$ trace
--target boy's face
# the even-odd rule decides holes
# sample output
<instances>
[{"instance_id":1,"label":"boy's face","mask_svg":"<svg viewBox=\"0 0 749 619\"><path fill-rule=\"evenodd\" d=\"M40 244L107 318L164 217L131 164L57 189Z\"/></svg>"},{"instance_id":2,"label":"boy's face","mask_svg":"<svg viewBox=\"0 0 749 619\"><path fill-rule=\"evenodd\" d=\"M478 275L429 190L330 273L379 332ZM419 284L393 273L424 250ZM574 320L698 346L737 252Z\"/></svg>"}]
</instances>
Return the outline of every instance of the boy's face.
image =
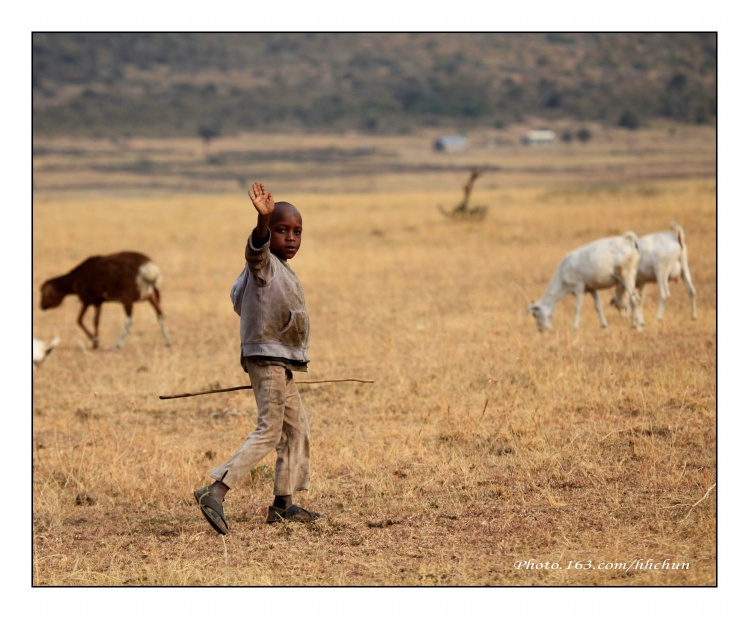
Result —
<instances>
[{"instance_id":1,"label":"boy's face","mask_svg":"<svg viewBox=\"0 0 749 619\"><path fill-rule=\"evenodd\" d=\"M295 211L287 210L276 214L276 212L269 225L271 235L270 242L270 250L273 254L282 259L289 260L295 256L301 245L302 235L302 219L300 214Z\"/></svg>"}]
</instances>

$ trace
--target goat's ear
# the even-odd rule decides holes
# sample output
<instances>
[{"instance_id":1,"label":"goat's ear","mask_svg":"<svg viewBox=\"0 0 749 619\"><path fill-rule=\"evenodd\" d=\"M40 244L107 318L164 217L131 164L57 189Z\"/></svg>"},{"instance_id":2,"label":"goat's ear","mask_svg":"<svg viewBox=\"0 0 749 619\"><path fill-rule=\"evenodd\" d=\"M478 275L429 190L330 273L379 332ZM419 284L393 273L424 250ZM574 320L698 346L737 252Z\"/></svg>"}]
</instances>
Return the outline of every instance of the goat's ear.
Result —
<instances>
[{"instance_id":1,"label":"goat's ear","mask_svg":"<svg viewBox=\"0 0 749 619\"><path fill-rule=\"evenodd\" d=\"M530 313L535 315L538 309L538 304L534 303L533 303L526 308L526 313Z\"/></svg>"}]
</instances>

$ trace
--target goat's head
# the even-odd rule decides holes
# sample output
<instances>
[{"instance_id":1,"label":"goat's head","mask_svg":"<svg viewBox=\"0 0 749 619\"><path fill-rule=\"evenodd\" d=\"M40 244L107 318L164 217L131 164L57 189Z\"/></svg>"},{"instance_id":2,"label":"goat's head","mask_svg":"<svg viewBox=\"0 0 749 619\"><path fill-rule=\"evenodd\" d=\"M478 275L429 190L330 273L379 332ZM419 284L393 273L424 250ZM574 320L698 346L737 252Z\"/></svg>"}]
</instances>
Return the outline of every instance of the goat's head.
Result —
<instances>
[{"instance_id":1,"label":"goat's head","mask_svg":"<svg viewBox=\"0 0 749 619\"><path fill-rule=\"evenodd\" d=\"M62 302L66 295L58 290L56 286L50 281L46 281L41 288L41 304L40 302L41 309L45 310L51 308L58 307Z\"/></svg>"},{"instance_id":2,"label":"goat's head","mask_svg":"<svg viewBox=\"0 0 749 619\"><path fill-rule=\"evenodd\" d=\"M537 327L540 332L553 330L553 325L551 321L551 314L543 306L536 302L530 305L526 308L526 312L532 314L537 323Z\"/></svg>"},{"instance_id":3,"label":"goat's head","mask_svg":"<svg viewBox=\"0 0 749 619\"><path fill-rule=\"evenodd\" d=\"M618 285L610 302L610 305L618 309L622 316L627 316L631 308L626 304L627 296L623 288Z\"/></svg>"},{"instance_id":4,"label":"goat's head","mask_svg":"<svg viewBox=\"0 0 749 619\"><path fill-rule=\"evenodd\" d=\"M615 296L610 299L610 305L616 308L621 311L625 311L626 307L623 301L621 294L615 292Z\"/></svg>"}]
</instances>

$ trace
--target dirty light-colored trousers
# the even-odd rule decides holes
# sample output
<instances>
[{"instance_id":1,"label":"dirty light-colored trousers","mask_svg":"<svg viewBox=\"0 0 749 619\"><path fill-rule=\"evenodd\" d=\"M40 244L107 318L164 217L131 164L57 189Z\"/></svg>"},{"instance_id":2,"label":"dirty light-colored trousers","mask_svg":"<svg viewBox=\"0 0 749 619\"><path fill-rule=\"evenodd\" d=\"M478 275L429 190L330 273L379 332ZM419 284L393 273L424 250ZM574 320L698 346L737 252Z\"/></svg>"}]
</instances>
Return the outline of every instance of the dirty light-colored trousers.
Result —
<instances>
[{"instance_id":1,"label":"dirty light-colored trousers","mask_svg":"<svg viewBox=\"0 0 749 619\"><path fill-rule=\"evenodd\" d=\"M228 461L210 472L211 477L233 489L275 446L277 454L274 488L274 495L279 496L291 495L297 491L309 490L310 452L310 437L308 420L291 372L282 366L247 363L246 366L254 392L258 410L258 426Z\"/></svg>"}]
</instances>

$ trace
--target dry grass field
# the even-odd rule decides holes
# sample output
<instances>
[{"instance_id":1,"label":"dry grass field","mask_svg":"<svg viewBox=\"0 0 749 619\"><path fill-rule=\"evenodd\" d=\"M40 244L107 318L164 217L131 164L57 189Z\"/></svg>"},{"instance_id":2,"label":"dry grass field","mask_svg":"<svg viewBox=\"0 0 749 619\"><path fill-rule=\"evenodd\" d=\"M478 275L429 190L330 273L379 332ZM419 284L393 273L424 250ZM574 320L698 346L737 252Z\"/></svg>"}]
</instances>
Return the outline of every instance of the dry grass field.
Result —
<instances>
[{"instance_id":1,"label":"dry grass field","mask_svg":"<svg viewBox=\"0 0 749 619\"><path fill-rule=\"evenodd\" d=\"M260 136L211 144L212 164L198 142L35 144L33 224L33 335L62 342L33 378L33 585L42 586L314 585L319 586L708 586L716 584L716 216L715 133L711 128L602 133L593 142L527 150L496 138L455 156L430 153L428 139L325 136L316 138ZM304 243L292 264L304 286L312 324L310 379L357 376L377 382L300 386L312 427L312 488L299 502L327 516L310 526L267 526L263 519L272 495L273 454L226 500L229 536L217 536L199 513L191 492L208 481L207 471L232 454L254 426L255 403L248 391L164 401L158 395L247 384L239 364L238 321L229 301L229 290L243 263L243 246L256 218L242 181L264 180L279 199L292 201L304 215ZM643 332L635 332L607 305L608 330L601 330L590 297L585 299L579 332L571 331L573 297L557 305L554 333L540 334L524 307L540 296L564 253L595 238L633 230L640 234L665 229L674 219L686 230L700 314L692 321L683 283L674 283L663 321L654 321L656 292L651 285ZM123 349L113 347L125 317L120 305L103 305L100 350L92 350L76 323L79 301L69 297L60 308L43 312L38 307L40 283L71 268L89 254L136 249L151 255L164 270L163 302L174 346L165 348L152 308L136 304L133 327ZM458 203L468 168L488 164L471 200L489 208L482 221L455 221L437 211ZM289 154L306 149L333 154L325 161ZM286 154L259 161L251 152Z\"/></svg>"}]
</instances>

